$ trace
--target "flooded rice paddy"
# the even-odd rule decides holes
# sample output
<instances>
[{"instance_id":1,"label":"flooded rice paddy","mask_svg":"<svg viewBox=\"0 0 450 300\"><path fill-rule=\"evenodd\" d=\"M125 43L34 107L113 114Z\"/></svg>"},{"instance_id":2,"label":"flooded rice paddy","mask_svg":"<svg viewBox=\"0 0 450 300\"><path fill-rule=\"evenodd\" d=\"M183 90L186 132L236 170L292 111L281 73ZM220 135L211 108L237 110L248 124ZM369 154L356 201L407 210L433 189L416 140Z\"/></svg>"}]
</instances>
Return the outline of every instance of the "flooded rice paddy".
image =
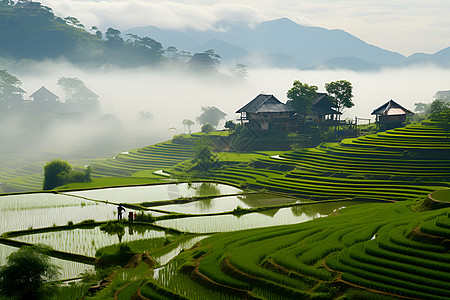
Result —
<instances>
[{"instance_id":1,"label":"flooded rice paddy","mask_svg":"<svg viewBox=\"0 0 450 300\"><path fill-rule=\"evenodd\" d=\"M149 229L141 226L139 229L136 227L126 227L123 235L115 234L112 235L100 230L100 227L98 227L87 229L83 228L68 230L33 234L11 238L19 241L34 244L40 243L51 246L55 250L95 257L97 249L113 244L124 243L137 240L165 237L165 232Z\"/></svg>"},{"instance_id":2,"label":"flooded rice paddy","mask_svg":"<svg viewBox=\"0 0 450 300\"><path fill-rule=\"evenodd\" d=\"M115 206L76 198L64 195L45 193L32 194L5 196L0 196L0 233L8 231L24 230L26 229L65 225L70 221L77 223L88 219L92 219L96 221L103 221L111 219L114 217L116 210Z\"/></svg>"},{"instance_id":3,"label":"flooded rice paddy","mask_svg":"<svg viewBox=\"0 0 450 300\"><path fill-rule=\"evenodd\" d=\"M128 203L133 204L159 201L193 197L219 195L242 193L242 190L228 185L208 183L179 183L177 184L169 184L145 186L133 187L109 188L92 190L80 191L66 193L66 194L79 196L88 198L116 203Z\"/></svg>"},{"instance_id":4,"label":"flooded rice paddy","mask_svg":"<svg viewBox=\"0 0 450 300\"><path fill-rule=\"evenodd\" d=\"M225 232L255 228L271 226L295 224L326 216L344 207L352 205L361 204L361 202L347 201L343 202L335 202L296 206L287 208L268 210L246 214L238 217L233 215L205 216L166 220L156 222L155 224L161 226L175 229L181 231L196 233L202 233Z\"/></svg>"},{"instance_id":5,"label":"flooded rice paddy","mask_svg":"<svg viewBox=\"0 0 450 300\"><path fill-rule=\"evenodd\" d=\"M263 206L288 204L297 203L298 201L292 198L278 197L273 195L265 194L249 194L245 195L238 195L205 199L184 204L175 204L160 206L157 207L158 209L173 212L189 214L201 214L216 213L232 211L238 207L245 208L254 208Z\"/></svg>"},{"instance_id":6,"label":"flooded rice paddy","mask_svg":"<svg viewBox=\"0 0 450 300\"><path fill-rule=\"evenodd\" d=\"M286 205L300 203L297 199L265 194L246 194L240 189L227 185L208 183L176 184L102 189L85 191L79 191L62 194L43 193L0 196L0 234L6 232L65 225L69 222L77 223L87 220L103 221L117 219L117 203L127 203L134 204L148 202L164 201L185 198L213 196L211 198L201 199L187 203L156 206L157 209L173 213L196 214L205 214L229 212L237 208L247 209L277 205ZM343 207L360 203L348 201L295 206L250 213L237 217L233 215L201 216L159 221L154 224L164 227L186 232L199 233L225 232L269 226L294 224L326 216ZM98 227L45 232L15 237L12 239L29 243L49 245L56 250L89 256L95 256L95 252L102 247L123 242L167 237L166 232L150 229L132 229L126 226L124 235L110 235L101 231ZM183 238L163 250L155 252L153 256L162 265L166 264L183 250L191 247L206 236L202 235L190 238ZM52 258L52 262L61 267L62 279L78 277L82 271L94 269L89 265ZM16 248L0 244L0 264L4 264L8 255L16 250ZM153 216L162 215L153 212ZM105 202L91 201L93 199Z\"/></svg>"}]
</instances>

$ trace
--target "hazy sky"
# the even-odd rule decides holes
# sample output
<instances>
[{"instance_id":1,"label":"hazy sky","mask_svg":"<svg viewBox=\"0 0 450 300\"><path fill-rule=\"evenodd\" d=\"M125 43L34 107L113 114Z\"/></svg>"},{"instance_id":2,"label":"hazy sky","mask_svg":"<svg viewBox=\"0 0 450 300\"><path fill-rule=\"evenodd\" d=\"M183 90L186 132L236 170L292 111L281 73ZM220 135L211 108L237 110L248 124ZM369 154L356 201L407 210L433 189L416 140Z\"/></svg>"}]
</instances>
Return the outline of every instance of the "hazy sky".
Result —
<instances>
[{"instance_id":1,"label":"hazy sky","mask_svg":"<svg viewBox=\"0 0 450 300\"><path fill-rule=\"evenodd\" d=\"M446 0L305 0L256 0L238 1L174 0L170 1L132 0L39 0L44 4L52 7L58 16L75 16L89 28L94 24L105 30L108 26L124 30L137 26L153 25L166 28L187 28L206 29L217 28L217 23L224 20L250 24L261 21L283 17L287 17L303 25L323 27L330 29L342 29L371 44L406 55L418 52L433 53L450 46L450 1Z\"/></svg>"}]
</instances>

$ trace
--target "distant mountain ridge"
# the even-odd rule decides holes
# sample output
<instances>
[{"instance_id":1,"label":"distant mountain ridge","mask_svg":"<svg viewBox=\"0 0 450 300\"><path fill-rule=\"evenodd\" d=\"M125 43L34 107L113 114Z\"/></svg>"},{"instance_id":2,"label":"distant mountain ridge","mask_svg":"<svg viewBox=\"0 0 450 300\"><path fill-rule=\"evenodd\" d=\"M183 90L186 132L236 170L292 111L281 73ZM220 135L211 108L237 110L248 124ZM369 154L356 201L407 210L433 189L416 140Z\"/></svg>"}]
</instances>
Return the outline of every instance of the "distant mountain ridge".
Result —
<instances>
[{"instance_id":1,"label":"distant mountain ridge","mask_svg":"<svg viewBox=\"0 0 450 300\"><path fill-rule=\"evenodd\" d=\"M133 28L110 40L106 34L104 39L101 35L88 33L81 24L75 25L66 20L54 15L51 8L42 5L38 2L29 2L27 7L0 0L0 59L10 59L14 60L29 59L36 60L65 58L71 62L91 66L114 65L128 67L163 64L167 62L174 62L182 67L187 56L183 53L181 61L176 56L171 57L169 51L164 52L162 47L176 46L180 52L188 51L194 53L212 49L221 56L224 64L244 63L251 67L260 66L286 68L313 69L348 69L358 71L376 70L387 66L398 67L416 64L433 64L450 69L450 46L433 54L417 53L408 57L370 44L342 30L329 30L324 28L304 26L285 18L262 22L252 27L224 22L217 25L224 29L220 31L172 30L165 30L152 26ZM126 36L127 32L135 34L133 38Z\"/></svg>"},{"instance_id":2,"label":"distant mountain ridge","mask_svg":"<svg viewBox=\"0 0 450 300\"><path fill-rule=\"evenodd\" d=\"M221 55L224 62L241 62L249 64L265 62L268 66L306 68L346 68L359 71L364 70L372 70L386 66L400 66L418 63L430 63L450 68L450 47L433 54L416 54L409 57L369 44L345 31L337 29L333 30L317 27L302 26L287 18L261 22L253 28L229 24L221 24L225 31L196 31L191 29L182 31L161 29L154 26L139 27L131 28L125 32L150 36L160 41L165 47L174 46L180 49L193 52L201 52L211 48Z\"/></svg>"}]
</instances>

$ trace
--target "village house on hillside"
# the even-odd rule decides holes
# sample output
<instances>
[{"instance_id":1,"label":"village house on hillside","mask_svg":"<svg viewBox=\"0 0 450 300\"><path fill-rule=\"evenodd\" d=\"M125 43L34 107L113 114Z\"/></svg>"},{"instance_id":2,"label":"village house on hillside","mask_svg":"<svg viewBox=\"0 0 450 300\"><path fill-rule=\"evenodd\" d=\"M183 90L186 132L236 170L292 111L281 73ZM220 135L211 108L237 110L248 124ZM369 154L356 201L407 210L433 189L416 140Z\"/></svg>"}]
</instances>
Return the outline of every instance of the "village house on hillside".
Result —
<instances>
[{"instance_id":1,"label":"village house on hillside","mask_svg":"<svg viewBox=\"0 0 450 300\"><path fill-rule=\"evenodd\" d=\"M406 117L415 113L405 108L393 100L392 99L387 102L381 106L375 109L371 114L376 116L376 121L378 125L386 129L400 127L406 121Z\"/></svg>"},{"instance_id":2,"label":"village house on hillside","mask_svg":"<svg viewBox=\"0 0 450 300\"><path fill-rule=\"evenodd\" d=\"M294 116L296 113L295 109L281 102L273 95L259 94L259 95L236 112L240 114L239 120L243 123L247 124L248 127L254 130L261 131L289 131L291 128L296 126L296 120Z\"/></svg>"},{"instance_id":3,"label":"village house on hillside","mask_svg":"<svg viewBox=\"0 0 450 300\"><path fill-rule=\"evenodd\" d=\"M304 125L306 120L298 115L295 109L288 105L281 102L273 95L260 94L235 113L240 113L239 121L253 130L260 131L273 131L290 132L297 131ZM337 118L335 116L342 114L336 110L337 106L332 103L325 93L317 93L317 97L313 102L311 108L312 112L308 119L311 122L326 124L334 122Z\"/></svg>"},{"instance_id":4,"label":"village house on hillside","mask_svg":"<svg viewBox=\"0 0 450 300\"><path fill-rule=\"evenodd\" d=\"M40 88L32 94L30 96L35 103L50 103L57 102L59 98L59 97L47 89L47 88L43 86Z\"/></svg>"},{"instance_id":5,"label":"village house on hillside","mask_svg":"<svg viewBox=\"0 0 450 300\"><path fill-rule=\"evenodd\" d=\"M30 96L31 101L28 102L27 105L28 110L37 111L44 111L53 112L61 109L62 104L59 100L58 101L59 97L49 90L43 86L32 94Z\"/></svg>"},{"instance_id":6,"label":"village house on hillside","mask_svg":"<svg viewBox=\"0 0 450 300\"><path fill-rule=\"evenodd\" d=\"M100 97L88 88L84 86L81 86L75 95L73 95L70 101L66 101L69 105L70 109L69 110L87 113L97 113L99 109L99 104L98 97Z\"/></svg>"},{"instance_id":7,"label":"village house on hillside","mask_svg":"<svg viewBox=\"0 0 450 300\"><path fill-rule=\"evenodd\" d=\"M327 93L317 93L317 97L312 103L312 113L311 117L313 117L316 122L322 122L328 120L335 120L337 115L343 114L337 111L338 107L337 105L333 104L329 97Z\"/></svg>"}]
</instances>

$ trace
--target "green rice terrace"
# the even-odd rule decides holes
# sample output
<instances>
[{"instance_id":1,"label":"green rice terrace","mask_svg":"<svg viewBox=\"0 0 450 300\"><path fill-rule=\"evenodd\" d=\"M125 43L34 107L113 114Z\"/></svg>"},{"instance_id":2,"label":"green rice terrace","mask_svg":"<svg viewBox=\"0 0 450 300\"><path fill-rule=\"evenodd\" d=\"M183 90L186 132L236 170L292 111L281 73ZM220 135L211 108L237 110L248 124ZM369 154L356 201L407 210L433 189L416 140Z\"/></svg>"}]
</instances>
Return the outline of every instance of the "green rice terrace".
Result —
<instances>
[{"instance_id":1,"label":"green rice terrace","mask_svg":"<svg viewBox=\"0 0 450 300\"><path fill-rule=\"evenodd\" d=\"M216 152L218 159L213 168L203 172L186 172L191 166L195 147L192 143L180 144L170 141L124 152L105 160L96 160L93 164L93 182L71 184L46 192L40 191L42 183L37 169L30 168L19 174L9 174L10 182L3 173L2 181L11 189L36 192L2 194L0 198L0 264L4 264L7 256L21 246L43 244L51 247L52 262L61 268L61 280L67 281L56 299L178 299L450 299L450 137L440 125L431 120L417 124L334 143L323 143L316 147L290 151L250 152L246 153ZM117 207L121 202L126 210L122 221L117 221ZM226 139L227 134L209 133L212 139ZM203 135L192 135L186 138L195 140ZM135 214L132 221L127 218L130 212Z\"/></svg>"}]
</instances>

